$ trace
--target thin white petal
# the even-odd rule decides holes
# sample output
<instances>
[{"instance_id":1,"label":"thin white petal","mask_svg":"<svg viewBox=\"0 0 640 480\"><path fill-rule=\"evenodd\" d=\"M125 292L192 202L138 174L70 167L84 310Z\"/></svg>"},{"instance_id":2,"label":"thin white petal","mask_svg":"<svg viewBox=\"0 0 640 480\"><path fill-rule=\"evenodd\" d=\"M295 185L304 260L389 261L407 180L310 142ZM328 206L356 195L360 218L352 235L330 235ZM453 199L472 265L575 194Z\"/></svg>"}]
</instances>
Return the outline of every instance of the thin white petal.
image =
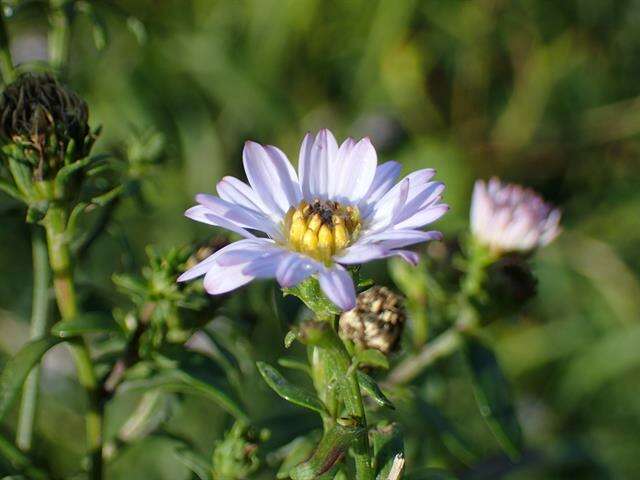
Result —
<instances>
[{"instance_id":1,"label":"thin white petal","mask_svg":"<svg viewBox=\"0 0 640 480\"><path fill-rule=\"evenodd\" d=\"M331 177L337 186L334 190L334 198L344 201L345 200L355 204L359 203L369 190L376 174L377 158L376 152L369 138L363 138L347 151L344 156L339 156L340 165L336 165L336 173L329 172Z\"/></svg>"},{"instance_id":2,"label":"thin white petal","mask_svg":"<svg viewBox=\"0 0 640 480\"><path fill-rule=\"evenodd\" d=\"M219 227L224 228L240 235L246 238L254 238L255 236L235 223L215 214L211 213L211 211L202 205L197 205L192 207L185 212L185 216L196 221Z\"/></svg>"},{"instance_id":3,"label":"thin white petal","mask_svg":"<svg viewBox=\"0 0 640 480\"><path fill-rule=\"evenodd\" d=\"M273 213L282 217L290 207L298 203L301 196L299 184L295 171L282 151L272 146L264 147L256 142L245 142L243 153L243 162L249 183L267 209Z\"/></svg>"},{"instance_id":4,"label":"thin white petal","mask_svg":"<svg viewBox=\"0 0 640 480\"><path fill-rule=\"evenodd\" d=\"M344 311L353 309L356 304L356 299L355 288L350 274L342 267L338 265L334 265L331 269L326 268L320 271L319 276L318 274L320 286L325 295L336 305Z\"/></svg>"},{"instance_id":5,"label":"thin white petal","mask_svg":"<svg viewBox=\"0 0 640 480\"><path fill-rule=\"evenodd\" d=\"M322 199L326 199L328 195L330 170L330 165L337 157L338 145L332 133L326 129L321 129L312 144L309 134L304 138L300 153L299 165L303 196L307 200L312 200L316 198Z\"/></svg>"}]
</instances>

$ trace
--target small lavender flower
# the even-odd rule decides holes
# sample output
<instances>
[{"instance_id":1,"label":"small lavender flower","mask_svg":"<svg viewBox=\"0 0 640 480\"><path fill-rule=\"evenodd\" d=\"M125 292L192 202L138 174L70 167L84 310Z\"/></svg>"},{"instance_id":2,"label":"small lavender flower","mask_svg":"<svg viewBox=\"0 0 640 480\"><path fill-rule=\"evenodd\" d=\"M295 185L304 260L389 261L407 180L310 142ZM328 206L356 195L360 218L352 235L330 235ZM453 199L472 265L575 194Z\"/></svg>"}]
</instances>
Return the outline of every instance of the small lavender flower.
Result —
<instances>
[{"instance_id":1,"label":"small lavender flower","mask_svg":"<svg viewBox=\"0 0 640 480\"><path fill-rule=\"evenodd\" d=\"M510 252L528 252L536 248L544 246L551 242L560 232L559 222L561 215L560 210L554 208L543 200L535 191L512 184L505 184L495 177L486 183L479 179L475 184L472 198L471 213L471 230L476 240L488 248L495 254Z\"/></svg>"},{"instance_id":2,"label":"small lavender flower","mask_svg":"<svg viewBox=\"0 0 640 480\"><path fill-rule=\"evenodd\" d=\"M435 172L431 169L418 170L396 183L401 167L396 161L388 161L378 166L376 152L368 137L359 141L349 138L339 146L331 132L324 128L314 137L307 133L301 145L298 175L283 152L275 147L246 142L243 153L243 162L249 185L233 177L224 177L217 185L218 196L200 194L195 197L198 205L187 210L186 216L197 221L225 228L244 237L215 253L180 276L178 281L187 281L205 274L204 287L211 294L226 293L259 278L276 278L282 287L290 288L315 274L325 295L342 310L350 310L356 306L355 289L350 275L344 266L395 256L415 264L419 257L406 246L441 238L440 232L419 229L440 218L449 208L440 202L444 184L430 181ZM267 237L257 237L251 231L263 232Z\"/></svg>"}]
</instances>

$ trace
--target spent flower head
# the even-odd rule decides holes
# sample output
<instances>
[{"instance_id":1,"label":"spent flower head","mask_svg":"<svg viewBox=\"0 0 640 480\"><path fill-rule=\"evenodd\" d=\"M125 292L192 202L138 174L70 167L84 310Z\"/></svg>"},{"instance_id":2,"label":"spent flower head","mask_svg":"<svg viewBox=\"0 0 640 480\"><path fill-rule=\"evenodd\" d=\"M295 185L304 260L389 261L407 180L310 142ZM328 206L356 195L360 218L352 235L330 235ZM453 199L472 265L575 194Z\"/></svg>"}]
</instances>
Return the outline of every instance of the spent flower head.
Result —
<instances>
[{"instance_id":1,"label":"spent flower head","mask_svg":"<svg viewBox=\"0 0 640 480\"><path fill-rule=\"evenodd\" d=\"M243 162L249 185L234 177L225 177L217 185L218 196L203 194L196 195L197 205L186 211L186 216L200 222L228 229L244 237L219 251L182 275L178 281L185 281L204 275L204 288L211 294L225 293L259 278L275 278L283 288L290 288L315 275L324 294L342 310L349 310L356 305L355 290L351 276L344 266L361 264L372 260L398 256L411 263L417 263L418 254L405 248L415 244L441 238L440 232L420 230L441 217L449 207L440 202L445 185L430 180L435 173L433 169L423 169L412 173L396 183L401 167L399 163L391 161L378 165L376 152L368 137L359 141L349 138L339 146L331 132L324 128L315 137L307 133L302 143L297 174L283 152L276 147L247 141L243 153ZM267 236L255 236L256 230Z\"/></svg>"},{"instance_id":2,"label":"spent flower head","mask_svg":"<svg viewBox=\"0 0 640 480\"><path fill-rule=\"evenodd\" d=\"M396 349L400 339L406 318L402 297L385 287L375 286L363 292L358 295L356 308L342 313L339 322L339 328L340 336L350 340L363 349L376 349L383 353L388 354Z\"/></svg>"},{"instance_id":3,"label":"spent flower head","mask_svg":"<svg viewBox=\"0 0 640 480\"><path fill-rule=\"evenodd\" d=\"M505 184L495 177L487 182L479 180L475 183L472 199L471 212L471 230L475 240L482 245L486 247L495 255L511 252L526 253L550 243L560 232L559 222L561 215L560 210L553 207L547 203L534 191L515 184Z\"/></svg>"}]
</instances>

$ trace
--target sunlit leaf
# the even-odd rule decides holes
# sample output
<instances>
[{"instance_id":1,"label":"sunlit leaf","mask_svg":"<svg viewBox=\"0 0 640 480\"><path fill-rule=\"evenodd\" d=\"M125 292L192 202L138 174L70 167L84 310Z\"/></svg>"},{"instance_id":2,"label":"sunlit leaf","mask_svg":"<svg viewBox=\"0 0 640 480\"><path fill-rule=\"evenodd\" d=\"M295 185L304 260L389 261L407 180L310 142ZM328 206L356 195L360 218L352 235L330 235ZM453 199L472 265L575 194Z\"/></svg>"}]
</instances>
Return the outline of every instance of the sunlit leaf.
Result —
<instances>
[{"instance_id":1,"label":"sunlit leaf","mask_svg":"<svg viewBox=\"0 0 640 480\"><path fill-rule=\"evenodd\" d=\"M309 458L321 437L320 432L316 432L303 436L299 437L283 447L283 451L278 453L285 456L276 475L277 479L289 479L291 470L296 466Z\"/></svg>"},{"instance_id":2,"label":"sunlit leaf","mask_svg":"<svg viewBox=\"0 0 640 480\"><path fill-rule=\"evenodd\" d=\"M493 351L475 337L467 337L466 342L466 352L469 365L474 381L474 392L481 413L503 449L511 458L518 459L522 447L522 432L516 414L509 385Z\"/></svg>"},{"instance_id":3,"label":"sunlit leaf","mask_svg":"<svg viewBox=\"0 0 640 480\"><path fill-rule=\"evenodd\" d=\"M326 413L326 409L322 402L315 394L294 385L287 380L273 367L263 362L257 362L257 366L260 373L267 384L280 396L286 400L297 405L317 412L322 415Z\"/></svg>"},{"instance_id":4,"label":"sunlit leaf","mask_svg":"<svg viewBox=\"0 0 640 480\"><path fill-rule=\"evenodd\" d=\"M356 426L345 426L337 424L326 432L313 454L309 459L292 470L290 474L293 480L311 480L315 479L331 470L337 462L339 462L348 450L350 446L360 435L364 434L363 428Z\"/></svg>"},{"instance_id":5,"label":"sunlit leaf","mask_svg":"<svg viewBox=\"0 0 640 480\"><path fill-rule=\"evenodd\" d=\"M358 381L360 386L365 393L369 396L377 403L381 406L387 407L391 409L395 409L395 407L391 401L386 397L378 385L375 380L368 375L361 371L357 371Z\"/></svg>"},{"instance_id":6,"label":"sunlit leaf","mask_svg":"<svg viewBox=\"0 0 640 480\"><path fill-rule=\"evenodd\" d=\"M389 363L388 359L381 351L374 349L367 349L365 350L360 350L356 352L356 360L360 366L361 365L368 366L376 368L389 369Z\"/></svg>"}]
</instances>

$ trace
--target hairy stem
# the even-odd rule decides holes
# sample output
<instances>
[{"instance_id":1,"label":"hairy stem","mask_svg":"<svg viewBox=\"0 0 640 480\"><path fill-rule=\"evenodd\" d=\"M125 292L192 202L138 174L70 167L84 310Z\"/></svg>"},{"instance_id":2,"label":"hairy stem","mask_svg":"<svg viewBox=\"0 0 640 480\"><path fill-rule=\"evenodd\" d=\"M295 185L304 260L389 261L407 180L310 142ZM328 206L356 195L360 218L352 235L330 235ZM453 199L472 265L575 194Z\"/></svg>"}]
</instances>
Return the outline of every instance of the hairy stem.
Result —
<instances>
[{"instance_id":1,"label":"hairy stem","mask_svg":"<svg viewBox=\"0 0 640 480\"><path fill-rule=\"evenodd\" d=\"M39 227L33 227L32 232L33 280L33 290L30 335L31 339L41 338L46 334L49 298L49 264L46 243L43 230ZM40 369L37 365L29 375L24 385L17 428L16 443L21 450L27 451L31 449L36 410L40 373Z\"/></svg>"},{"instance_id":2,"label":"hairy stem","mask_svg":"<svg viewBox=\"0 0 640 480\"><path fill-rule=\"evenodd\" d=\"M60 204L52 203L43 222L46 230L50 264L54 280L54 289L59 310L63 319L70 320L77 316L78 308L69 250L69 240L66 231L67 212ZM89 406L85 415L87 442L91 461L90 468L90 479L95 480L102 480L102 404L98 384L87 344L82 338L75 338L67 341L76 365L79 383L85 388L89 401Z\"/></svg>"}]
</instances>

